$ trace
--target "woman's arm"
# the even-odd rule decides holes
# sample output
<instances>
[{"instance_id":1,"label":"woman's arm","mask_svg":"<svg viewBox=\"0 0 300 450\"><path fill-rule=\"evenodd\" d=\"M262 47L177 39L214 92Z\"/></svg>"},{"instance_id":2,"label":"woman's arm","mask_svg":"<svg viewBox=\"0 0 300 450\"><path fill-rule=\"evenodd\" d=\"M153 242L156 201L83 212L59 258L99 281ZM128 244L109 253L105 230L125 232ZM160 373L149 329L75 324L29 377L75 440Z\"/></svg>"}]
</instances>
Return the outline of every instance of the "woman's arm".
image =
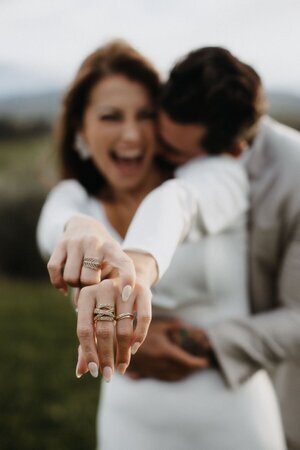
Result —
<instances>
[{"instance_id":1,"label":"woman's arm","mask_svg":"<svg viewBox=\"0 0 300 450\"><path fill-rule=\"evenodd\" d=\"M155 261L148 255L132 255L132 259L122 251L120 244L113 239L99 221L89 216L86 206L89 199L84 189L74 180L60 183L50 194L43 208L38 226L38 243L45 256L52 252L48 265L51 283L66 294L68 284L81 287L76 300L78 313L77 332L80 344L79 360L76 370L78 378L88 370L97 377L99 368L107 382L111 378L114 368L114 337L116 332L116 343L117 347L116 362L119 372L124 373L129 363L131 353L136 352L146 336L151 319L151 293L149 287L157 275ZM132 319L118 320L114 329L114 322L100 321L94 322L95 308L103 303L112 305L116 317L123 313L136 314L136 326L133 330ZM96 259L101 263L98 271L82 265L87 256ZM100 283L101 277L111 268L118 269L111 272L115 278L107 279ZM137 281L136 283L134 263L137 271Z\"/></svg>"},{"instance_id":2,"label":"woman's arm","mask_svg":"<svg viewBox=\"0 0 300 450\"><path fill-rule=\"evenodd\" d=\"M122 250L120 244L113 239L102 224L97 220L89 216L87 205L89 198L84 188L75 180L67 180L58 184L50 193L42 209L37 229L37 237L38 245L43 256L47 257L51 256L47 266L52 284L66 294L68 283L72 286L79 286L99 283L101 276L101 271L107 272L110 267L116 268L118 272L120 287L124 299L128 298L135 282L135 271L132 261ZM95 261L92 267L84 262L85 258L91 258Z\"/></svg>"},{"instance_id":3,"label":"woman's arm","mask_svg":"<svg viewBox=\"0 0 300 450\"><path fill-rule=\"evenodd\" d=\"M168 267L178 245L186 239L196 240L207 234L216 234L232 228L245 226L246 214L248 207L248 183L246 173L237 160L228 156L211 158L202 161L198 159L191 162L179 171L179 179L168 181L150 193L141 204L130 226L123 245L124 250L132 250L151 254L156 260L160 278Z\"/></svg>"}]
</instances>

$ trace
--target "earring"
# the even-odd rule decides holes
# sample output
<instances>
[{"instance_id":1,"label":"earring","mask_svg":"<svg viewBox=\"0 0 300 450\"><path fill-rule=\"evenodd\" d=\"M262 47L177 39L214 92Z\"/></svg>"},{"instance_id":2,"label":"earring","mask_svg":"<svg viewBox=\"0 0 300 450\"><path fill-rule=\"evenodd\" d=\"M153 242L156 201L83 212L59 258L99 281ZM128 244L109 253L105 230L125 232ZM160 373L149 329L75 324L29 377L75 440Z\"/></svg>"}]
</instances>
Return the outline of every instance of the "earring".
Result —
<instances>
[{"instance_id":1,"label":"earring","mask_svg":"<svg viewBox=\"0 0 300 450\"><path fill-rule=\"evenodd\" d=\"M79 157L83 160L88 160L90 157L90 151L88 145L87 145L85 140L81 134L79 133L77 133L75 137L74 150L78 153Z\"/></svg>"}]
</instances>

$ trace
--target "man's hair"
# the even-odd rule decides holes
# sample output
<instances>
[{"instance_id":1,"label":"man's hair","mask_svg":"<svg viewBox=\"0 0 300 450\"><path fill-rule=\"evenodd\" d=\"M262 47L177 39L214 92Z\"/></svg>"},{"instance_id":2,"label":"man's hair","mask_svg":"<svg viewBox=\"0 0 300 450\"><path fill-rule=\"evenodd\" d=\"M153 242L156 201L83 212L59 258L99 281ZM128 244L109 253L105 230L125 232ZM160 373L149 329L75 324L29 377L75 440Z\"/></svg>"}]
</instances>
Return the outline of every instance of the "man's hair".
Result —
<instances>
[{"instance_id":1,"label":"man's hair","mask_svg":"<svg viewBox=\"0 0 300 450\"><path fill-rule=\"evenodd\" d=\"M260 78L253 68L234 57L228 50L218 47L206 47L190 53L175 65L164 87L161 98L161 107L171 119L182 124L199 124L207 126L207 132L200 144L211 154L218 154L232 149L236 142L243 139L250 143L256 134L258 121L265 111L265 99Z\"/></svg>"}]
</instances>

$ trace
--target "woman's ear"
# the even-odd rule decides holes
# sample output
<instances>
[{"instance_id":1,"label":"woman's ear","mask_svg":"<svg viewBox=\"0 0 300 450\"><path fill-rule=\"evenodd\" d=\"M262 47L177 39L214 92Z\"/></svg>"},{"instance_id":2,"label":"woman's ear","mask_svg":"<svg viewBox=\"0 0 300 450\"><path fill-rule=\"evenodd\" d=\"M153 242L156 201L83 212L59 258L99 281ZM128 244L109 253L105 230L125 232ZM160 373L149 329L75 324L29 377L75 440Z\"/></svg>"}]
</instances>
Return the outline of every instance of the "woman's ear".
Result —
<instances>
[{"instance_id":1,"label":"woman's ear","mask_svg":"<svg viewBox=\"0 0 300 450\"><path fill-rule=\"evenodd\" d=\"M91 156L90 150L81 132L77 132L75 136L74 148L82 160L88 160Z\"/></svg>"}]
</instances>

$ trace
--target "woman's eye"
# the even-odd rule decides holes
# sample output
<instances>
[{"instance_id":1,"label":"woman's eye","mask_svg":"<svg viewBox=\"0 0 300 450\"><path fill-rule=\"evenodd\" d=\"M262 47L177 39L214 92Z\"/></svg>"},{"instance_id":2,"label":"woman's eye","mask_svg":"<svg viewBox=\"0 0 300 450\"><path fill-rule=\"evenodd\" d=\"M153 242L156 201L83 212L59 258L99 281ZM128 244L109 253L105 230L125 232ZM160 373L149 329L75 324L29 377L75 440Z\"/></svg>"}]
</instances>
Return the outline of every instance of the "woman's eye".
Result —
<instances>
[{"instance_id":1,"label":"woman's eye","mask_svg":"<svg viewBox=\"0 0 300 450\"><path fill-rule=\"evenodd\" d=\"M99 118L99 120L104 121L117 121L121 119L121 117L119 115L115 114L104 114L106 115L101 115Z\"/></svg>"},{"instance_id":2,"label":"woman's eye","mask_svg":"<svg viewBox=\"0 0 300 450\"><path fill-rule=\"evenodd\" d=\"M139 115L139 119L144 120L154 120L157 116L156 112L154 111L141 111Z\"/></svg>"}]
</instances>

